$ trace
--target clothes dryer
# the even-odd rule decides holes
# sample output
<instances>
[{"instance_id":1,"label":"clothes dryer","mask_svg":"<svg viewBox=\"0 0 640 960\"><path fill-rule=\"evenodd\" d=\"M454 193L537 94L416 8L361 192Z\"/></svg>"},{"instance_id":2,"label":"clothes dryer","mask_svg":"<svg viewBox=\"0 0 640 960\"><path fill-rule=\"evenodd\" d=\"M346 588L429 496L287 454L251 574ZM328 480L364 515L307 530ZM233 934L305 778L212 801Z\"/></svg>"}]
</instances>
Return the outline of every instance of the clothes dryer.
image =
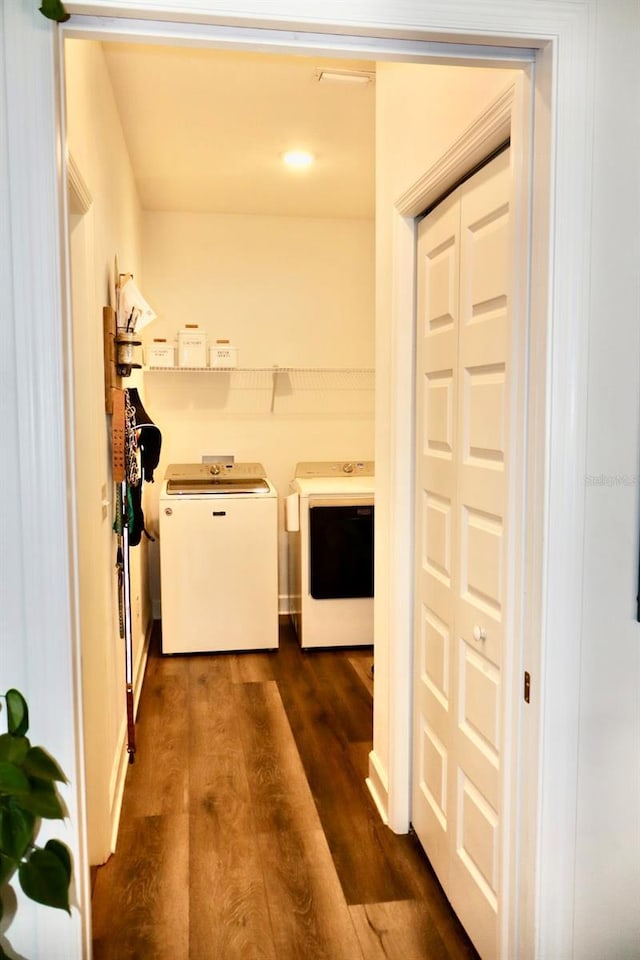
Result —
<instances>
[{"instance_id":1,"label":"clothes dryer","mask_svg":"<svg viewBox=\"0 0 640 960\"><path fill-rule=\"evenodd\" d=\"M370 645L373 641L375 469L372 461L348 461L344 462L305 462L297 465L286 507L286 524L289 535L289 591L292 607L291 618L302 648Z\"/></svg>"}]
</instances>

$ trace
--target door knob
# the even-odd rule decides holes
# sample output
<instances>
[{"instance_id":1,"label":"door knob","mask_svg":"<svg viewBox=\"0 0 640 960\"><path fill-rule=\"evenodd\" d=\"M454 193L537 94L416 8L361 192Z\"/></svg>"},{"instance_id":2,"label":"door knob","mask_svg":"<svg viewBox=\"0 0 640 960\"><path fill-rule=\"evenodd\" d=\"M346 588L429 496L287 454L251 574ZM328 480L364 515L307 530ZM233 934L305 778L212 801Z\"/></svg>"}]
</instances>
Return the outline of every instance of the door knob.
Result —
<instances>
[{"instance_id":1,"label":"door knob","mask_svg":"<svg viewBox=\"0 0 640 960\"><path fill-rule=\"evenodd\" d=\"M476 641L484 641L487 635L485 628L475 625L473 629L473 636Z\"/></svg>"}]
</instances>

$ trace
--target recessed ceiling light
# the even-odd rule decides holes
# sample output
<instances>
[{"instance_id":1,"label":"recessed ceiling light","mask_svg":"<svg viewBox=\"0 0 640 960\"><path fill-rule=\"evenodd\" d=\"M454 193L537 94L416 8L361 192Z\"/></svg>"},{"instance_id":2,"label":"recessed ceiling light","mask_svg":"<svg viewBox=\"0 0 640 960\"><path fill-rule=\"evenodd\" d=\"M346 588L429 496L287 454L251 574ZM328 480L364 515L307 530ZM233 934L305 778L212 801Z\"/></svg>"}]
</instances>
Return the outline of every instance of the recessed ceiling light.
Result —
<instances>
[{"instance_id":1,"label":"recessed ceiling light","mask_svg":"<svg viewBox=\"0 0 640 960\"><path fill-rule=\"evenodd\" d=\"M314 157L310 152L298 150L293 150L284 154L282 159L287 166L296 169L302 169L307 168L314 162Z\"/></svg>"}]
</instances>

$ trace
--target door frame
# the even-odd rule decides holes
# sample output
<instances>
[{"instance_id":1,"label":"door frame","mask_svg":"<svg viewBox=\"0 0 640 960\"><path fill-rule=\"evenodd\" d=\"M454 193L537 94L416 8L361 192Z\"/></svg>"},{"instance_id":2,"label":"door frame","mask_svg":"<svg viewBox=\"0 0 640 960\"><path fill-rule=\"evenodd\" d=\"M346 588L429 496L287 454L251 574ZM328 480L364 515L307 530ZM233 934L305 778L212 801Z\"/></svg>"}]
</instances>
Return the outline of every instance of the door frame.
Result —
<instances>
[{"instance_id":1,"label":"door frame","mask_svg":"<svg viewBox=\"0 0 640 960\"><path fill-rule=\"evenodd\" d=\"M594 0L548 0L543 16L535 0L497 0L479 15L477 0L435 0L400 10L338 0L307 3L304 18L290 0L270 0L266 16L247 0L237 3L231 16L222 0L193 0L191 18L226 31L249 27L261 44L274 32L292 51L305 52L304 31L318 30L330 55L356 32L371 39L371 48L384 51L397 39L471 43L471 55L485 57L502 44L536 48L536 125L533 164L548 156L546 192L536 190L532 213L532 314L544 318L540 340L532 345L531 366L543 376L531 379L530 400L544 412L542 457L530 501L528 540L542 564L530 574L539 603L527 622L527 634L540 634L540 658L532 667L535 700L539 711L539 743L531 748L540 759L538 784L530 801L535 828L533 881L521 897L522 956L571 956L577 759L586 432L587 332L590 230L592 98L595 18ZM56 943L66 959L90 954L81 752L82 741L73 506L67 423L70 400L63 372L68 361L68 279L61 234L65 196L59 138L60 68L55 40L63 32L23 5L6 4L2 12L5 39L1 55L4 82L11 95L0 114L2 158L9 160L8 216L0 229L2 272L10 277L5 300L14 319L12 347L21 361L19 373L10 371L5 385L20 439L17 450L22 502L29 505L9 525L20 566L31 574L17 584L25 601L10 621L27 637L24 657L12 656L50 734L54 752L68 758L67 771L75 787L66 791L72 820L68 830L78 866L78 900L85 910L64 928L51 911L24 911L37 943ZM107 14L116 28L128 17L186 16L177 4L122 0L114 7L104 0L66 1L69 12ZM403 518L401 464L387 463L381 480L390 506L381 533ZM391 563L382 583L392 610L402 601L404 586ZM398 396L383 395L377 401L393 408L393 431L399 427ZM388 763L390 796L403 773ZM47 466L47 485L41 483L43 461ZM47 530L46 551L40 533Z\"/></svg>"}]
</instances>

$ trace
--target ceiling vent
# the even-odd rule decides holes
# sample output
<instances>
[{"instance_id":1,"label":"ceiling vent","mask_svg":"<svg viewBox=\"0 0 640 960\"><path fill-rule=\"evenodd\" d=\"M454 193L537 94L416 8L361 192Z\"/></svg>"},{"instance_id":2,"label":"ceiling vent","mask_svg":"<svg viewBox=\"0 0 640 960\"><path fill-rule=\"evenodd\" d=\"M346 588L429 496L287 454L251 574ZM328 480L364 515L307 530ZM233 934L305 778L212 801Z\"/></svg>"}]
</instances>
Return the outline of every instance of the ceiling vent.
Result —
<instances>
[{"instance_id":1,"label":"ceiling vent","mask_svg":"<svg viewBox=\"0 0 640 960\"><path fill-rule=\"evenodd\" d=\"M326 83L356 86L366 86L374 82L374 73L362 71L336 70L321 69L317 71L316 78L319 83Z\"/></svg>"}]
</instances>

